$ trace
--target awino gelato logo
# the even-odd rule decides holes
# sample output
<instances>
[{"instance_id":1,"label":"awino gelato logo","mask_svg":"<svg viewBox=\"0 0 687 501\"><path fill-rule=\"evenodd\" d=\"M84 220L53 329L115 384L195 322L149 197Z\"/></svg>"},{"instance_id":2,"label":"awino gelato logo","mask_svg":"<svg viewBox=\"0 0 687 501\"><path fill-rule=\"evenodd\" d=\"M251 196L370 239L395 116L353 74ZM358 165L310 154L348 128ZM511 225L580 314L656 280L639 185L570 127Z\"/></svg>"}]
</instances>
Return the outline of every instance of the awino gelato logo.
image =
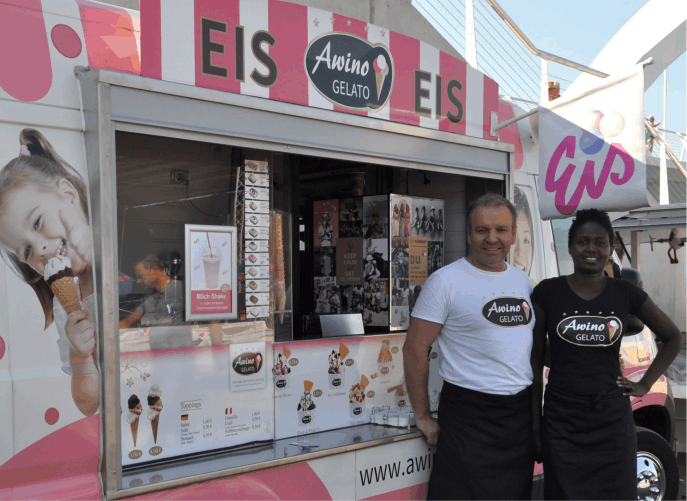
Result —
<instances>
[{"instance_id":1,"label":"awino gelato logo","mask_svg":"<svg viewBox=\"0 0 687 501\"><path fill-rule=\"evenodd\" d=\"M306 51L305 60L306 72L311 83L324 97L333 103L354 110L378 110L386 104L393 88L394 72L393 61L389 50L382 44L371 45L368 41L351 34L341 33L330 33L321 36L313 40Z\"/></svg>"},{"instance_id":2,"label":"awino gelato logo","mask_svg":"<svg viewBox=\"0 0 687 501\"><path fill-rule=\"evenodd\" d=\"M622 325L620 320L616 317L582 316L574 316L563 319L557 326L557 334L564 340L572 344L580 346L591 346L595 347L604 346L610 346L620 338L622 333Z\"/></svg>"},{"instance_id":3,"label":"awino gelato logo","mask_svg":"<svg viewBox=\"0 0 687 501\"><path fill-rule=\"evenodd\" d=\"M232 365L233 370L240 375L251 375L259 372L263 363L263 356L259 353L254 353L246 352L248 353L243 353L234 358Z\"/></svg>"},{"instance_id":4,"label":"awino gelato logo","mask_svg":"<svg viewBox=\"0 0 687 501\"><path fill-rule=\"evenodd\" d=\"M508 297L499 297L489 301L482 307L482 313L485 319L494 324L504 327L513 327L527 325L531 320L533 316L531 305L524 298Z\"/></svg>"}]
</instances>

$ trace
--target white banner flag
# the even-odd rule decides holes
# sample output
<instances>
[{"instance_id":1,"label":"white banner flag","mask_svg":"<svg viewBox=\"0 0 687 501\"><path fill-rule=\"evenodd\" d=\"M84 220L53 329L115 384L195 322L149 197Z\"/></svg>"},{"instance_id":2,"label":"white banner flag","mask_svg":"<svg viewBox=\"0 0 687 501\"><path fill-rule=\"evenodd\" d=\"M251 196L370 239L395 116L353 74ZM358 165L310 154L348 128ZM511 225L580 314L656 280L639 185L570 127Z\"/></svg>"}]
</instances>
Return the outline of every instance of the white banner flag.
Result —
<instances>
[{"instance_id":1,"label":"white banner flag","mask_svg":"<svg viewBox=\"0 0 687 501\"><path fill-rule=\"evenodd\" d=\"M599 80L599 85L570 98L560 99L539 108L540 169L539 184L539 211L542 219L566 218L579 209L595 208L608 211L621 211L648 206L646 183L646 154L644 142L644 85L643 64L638 64L628 73Z\"/></svg>"}]
</instances>

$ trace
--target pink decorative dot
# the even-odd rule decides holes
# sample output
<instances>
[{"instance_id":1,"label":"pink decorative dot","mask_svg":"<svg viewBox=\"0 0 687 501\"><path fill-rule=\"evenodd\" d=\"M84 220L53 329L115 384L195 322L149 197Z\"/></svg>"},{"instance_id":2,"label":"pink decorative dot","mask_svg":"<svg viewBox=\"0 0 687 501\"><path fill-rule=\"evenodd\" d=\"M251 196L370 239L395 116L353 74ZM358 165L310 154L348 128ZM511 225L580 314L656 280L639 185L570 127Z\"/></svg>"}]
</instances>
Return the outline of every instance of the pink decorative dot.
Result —
<instances>
[{"instance_id":1,"label":"pink decorative dot","mask_svg":"<svg viewBox=\"0 0 687 501\"><path fill-rule=\"evenodd\" d=\"M5 353L6 349L6 347L4 339L0 336L0 360L2 359Z\"/></svg>"},{"instance_id":2,"label":"pink decorative dot","mask_svg":"<svg viewBox=\"0 0 687 501\"><path fill-rule=\"evenodd\" d=\"M56 408L51 408L46 411L45 415L45 419L46 423L50 425L54 425L59 419L59 412Z\"/></svg>"},{"instance_id":3,"label":"pink decorative dot","mask_svg":"<svg viewBox=\"0 0 687 501\"><path fill-rule=\"evenodd\" d=\"M80 55L82 48L82 43L77 33L69 26L62 24L58 24L51 30L51 38L54 46L62 55L68 58L75 58Z\"/></svg>"}]
</instances>

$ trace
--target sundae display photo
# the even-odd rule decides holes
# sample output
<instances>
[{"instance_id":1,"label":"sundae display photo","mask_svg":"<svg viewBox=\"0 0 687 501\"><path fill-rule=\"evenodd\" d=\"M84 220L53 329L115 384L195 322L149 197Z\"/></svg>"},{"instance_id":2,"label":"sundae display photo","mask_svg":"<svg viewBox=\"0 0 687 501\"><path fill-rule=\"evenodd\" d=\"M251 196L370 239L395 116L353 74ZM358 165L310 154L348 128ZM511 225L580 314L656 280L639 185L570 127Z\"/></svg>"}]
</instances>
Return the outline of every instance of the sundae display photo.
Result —
<instances>
[{"instance_id":1,"label":"sundae display photo","mask_svg":"<svg viewBox=\"0 0 687 501\"><path fill-rule=\"evenodd\" d=\"M186 283L186 304L192 307L186 310L186 320L193 320L205 319L212 320L236 318L236 301L237 271L236 227L216 226L186 225L186 276L191 278Z\"/></svg>"}]
</instances>

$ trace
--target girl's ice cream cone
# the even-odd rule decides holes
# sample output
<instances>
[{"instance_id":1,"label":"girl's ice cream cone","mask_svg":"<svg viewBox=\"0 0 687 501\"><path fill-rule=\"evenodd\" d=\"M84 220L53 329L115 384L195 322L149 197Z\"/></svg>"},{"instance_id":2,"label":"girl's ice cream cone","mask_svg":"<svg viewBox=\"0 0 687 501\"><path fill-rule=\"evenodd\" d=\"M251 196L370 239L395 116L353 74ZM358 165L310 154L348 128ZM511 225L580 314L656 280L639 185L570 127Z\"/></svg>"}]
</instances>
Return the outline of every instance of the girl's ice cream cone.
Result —
<instances>
[{"instance_id":1,"label":"girl's ice cream cone","mask_svg":"<svg viewBox=\"0 0 687 501\"><path fill-rule=\"evenodd\" d=\"M57 255L50 258L45 266L44 277L60 304L68 314L81 309L78 287L71 267L71 262L66 253L66 249L64 246Z\"/></svg>"}]
</instances>

